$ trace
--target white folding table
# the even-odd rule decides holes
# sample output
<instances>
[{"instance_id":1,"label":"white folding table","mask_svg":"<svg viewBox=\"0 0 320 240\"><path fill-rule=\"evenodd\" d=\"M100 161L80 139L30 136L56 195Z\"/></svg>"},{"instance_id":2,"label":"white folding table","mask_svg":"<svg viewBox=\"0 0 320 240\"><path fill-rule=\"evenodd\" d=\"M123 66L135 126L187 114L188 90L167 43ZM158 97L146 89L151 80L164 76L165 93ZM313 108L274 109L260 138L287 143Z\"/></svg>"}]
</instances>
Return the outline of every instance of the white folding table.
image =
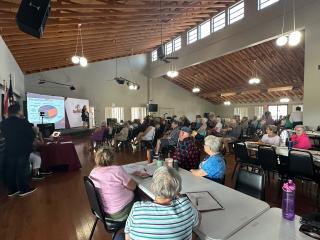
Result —
<instances>
[{"instance_id":1,"label":"white folding table","mask_svg":"<svg viewBox=\"0 0 320 240\"><path fill-rule=\"evenodd\" d=\"M195 231L201 239L226 239L242 228L250 222L269 209L270 207L267 203L244 194L235 190L202 177L193 176L190 172L180 168L179 172L182 178L182 189L181 193L200 191L209 191L213 196L224 208L223 210L210 211L201 213L202 220L200 226ZM132 175L132 178L137 182L140 189L152 199L154 199L154 195L151 191L151 178L141 178ZM146 162L133 163L138 164L146 165Z\"/></svg>"},{"instance_id":2,"label":"white folding table","mask_svg":"<svg viewBox=\"0 0 320 240\"><path fill-rule=\"evenodd\" d=\"M299 222L300 218L297 214L294 221L288 221L282 217L282 213L280 208L272 208L267 211L251 222L239 231L229 238L229 240L311 240L314 239L298 231L301 224Z\"/></svg>"}]
</instances>

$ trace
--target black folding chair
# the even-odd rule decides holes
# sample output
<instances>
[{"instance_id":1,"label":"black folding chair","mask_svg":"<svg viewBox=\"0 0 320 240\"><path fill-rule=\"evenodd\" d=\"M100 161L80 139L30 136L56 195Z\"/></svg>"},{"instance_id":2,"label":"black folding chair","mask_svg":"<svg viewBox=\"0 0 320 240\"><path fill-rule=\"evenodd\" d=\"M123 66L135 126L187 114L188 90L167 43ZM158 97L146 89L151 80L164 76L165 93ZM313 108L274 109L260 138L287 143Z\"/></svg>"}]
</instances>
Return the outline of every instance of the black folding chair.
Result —
<instances>
[{"instance_id":1,"label":"black folding chair","mask_svg":"<svg viewBox=\"0 0 320 240\"><path fill-rule=\"evenodd\" d=\"M234 143L233 149L234 147L235 161L236 163L234 168L233 170L232 177L233 179L236 170L239 164L240 164L240 168L244 166L252 165L257 167L259 164L258 160L249 156L248 151L248 150L245 143L243 142L236 142L238 143Z\"/></svg>"},{"instance_id":2,"label":"black folding chair","mask_svg":"<svg viewBox=\"0 0 320 240\"><path fill-rule=\"evenodd\" d=\"M257 156L262 169L267 173L267 178L269 183L270 181L270 172L277 173L279 174L279 169L278 158L275 150L273 147L265 145L259 145L258 148L258 152Z\"/></svg>"},{"instance_id":3,"label":"black folding chair","mask_svg":"<svg viewBox=\"0 0 320 240\"><path fill-rule=\"evenodd\" d=\"M316 170L316 168L314 164L313 157L311 153L307 151L293 149L289 151L289 160L288 165L289 177L296 179L296 178L302 180L302 181L313 182L317 184L317 200L319 197L319 187L320 181L319 174Z\"/></svg>"},{"instance_id":4,"label":"black folding chair","mask_svg":"<svg viewBox=\"0 0 320 240\"><path fill-rule=\"evenodd\" d=\"M265 178L263 170L261 169L257 172L247 171L249 170L244 169L240 169L237 178L235 186L235 190L239 191L243 193L251 196L261 200L265 200Z\"/></svg>"},{"instance_id":5,"label":"black folding chair","mask_svg":"<svg viewBox=\"0 0 320 240\"><path fill-rule=\"evenodd\" d=\"M106 213L103 210L99 194L96 189L93 182L92 181L89 177L85 176L84 177L84 183L87 194L91 209L92 212L96 217L95 221L90 234L89 240L91 240L93 236L98 220L99 220L103 223L104 227L107 232L112 233L112 240L114 239L117 233L120 229L124 228L126 221L116 221L111 219L107 217Z\"/></svg>"}]
</instances>

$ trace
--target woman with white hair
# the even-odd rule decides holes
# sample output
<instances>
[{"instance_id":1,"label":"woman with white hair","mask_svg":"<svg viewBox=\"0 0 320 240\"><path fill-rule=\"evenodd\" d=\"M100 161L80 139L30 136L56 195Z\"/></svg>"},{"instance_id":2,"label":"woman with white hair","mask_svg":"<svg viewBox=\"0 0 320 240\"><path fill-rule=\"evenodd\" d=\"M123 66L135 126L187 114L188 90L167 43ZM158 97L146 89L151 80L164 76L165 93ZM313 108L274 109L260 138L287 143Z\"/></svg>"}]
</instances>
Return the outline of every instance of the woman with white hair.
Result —
<instances>
[{"instance_id":1,"label":"woman with white hair","mask_svg":"<svg viewBox=\"0 0 320 240\"><path fill-rule=\"evenodd\" d=\"M293 147L296 148L301 149L305 149L307 150L311 148L312 146L312 144L309 138L305 132L305 129L303 125L298 125L294 127L295 133L296 134L292 135L291 140L293 143Z\"/></svg>"},{"instance_id":2,"label":"woman with white hair","mask_svg":"<svg viewBox=\"0 0 320 240\"><path fill-rule=\"evenodd\" d=\"M268 125L266 129L266 135L265 133L259 142L257 143L262 144L274 145L279 146L281 141L280 137L277 134L277 127L274 125Z\"/></svg>"},{"instance_id":3,"label":"woman with white hair","mask_svg":"<svg viewBox=\"0 0 320 240\"><path fill-rule=\"evenodd\" d=\"M221 138L213 136L214 135L210 135L205 138L204 143L204 150L208 155L204 160L204 161L200 163L199 168L200 169L191 169L192 174L196 176L206 177L214 181L218 182L222 182L223 179L225 174L225 162L222 156L219 151L220 151L221 143Z\"/></svg>"},{"instance_id":4,"label":"woman with white hair","mask_svg":"<svg viewBox=\"0 0 320 240\"><path fill-rule=\"evenodd\" d=\"M192 239L192 231L199 223L199 217L198 212L192 205L192 204L188 198L179 196L181 189L181 177L175 169L163 166L156 170L153 176L151 188L155 198L154 202L150 201L136 202L133 206L130 214L127 220L125 228L126 240L133 239L137 239L141 240L148 239L159 239L159 235L163 239L169 240Z\"/></svg>"}]
</instances>

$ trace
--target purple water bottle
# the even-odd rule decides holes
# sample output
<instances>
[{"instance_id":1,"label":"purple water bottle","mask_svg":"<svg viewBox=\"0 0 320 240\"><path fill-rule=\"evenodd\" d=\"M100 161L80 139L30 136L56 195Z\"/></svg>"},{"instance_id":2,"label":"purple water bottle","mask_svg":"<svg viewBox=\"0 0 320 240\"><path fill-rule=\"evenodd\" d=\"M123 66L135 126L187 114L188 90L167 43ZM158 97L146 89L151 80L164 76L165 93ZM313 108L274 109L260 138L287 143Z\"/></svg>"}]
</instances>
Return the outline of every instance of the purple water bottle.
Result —
<instances>
[{"instance_id":1,"label":"purple water bottle","mask_svg":"<svg viewBox=\"0 0 320 240\"><path fill-rule=\"evenodd\" d=\"M294 220L295 216L295 185L293 181L292 180L288 180L288 182L283 184L282 190L282 214L283 218L284 218L291 221Z\"/></svg>"}]
</instances>

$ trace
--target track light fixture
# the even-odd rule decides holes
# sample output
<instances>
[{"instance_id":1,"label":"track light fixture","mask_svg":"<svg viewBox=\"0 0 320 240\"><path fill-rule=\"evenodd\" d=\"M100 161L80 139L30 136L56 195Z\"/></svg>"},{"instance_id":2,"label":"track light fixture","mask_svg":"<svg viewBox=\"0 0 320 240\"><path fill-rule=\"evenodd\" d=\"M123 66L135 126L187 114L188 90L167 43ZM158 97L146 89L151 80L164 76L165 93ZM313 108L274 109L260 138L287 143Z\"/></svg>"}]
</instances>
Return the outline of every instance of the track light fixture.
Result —
<instances>
[{"instance_id":1,"label":"track light fixture","mask_svg":"<svg viewBox=\"0 0 320 240\"><path fill-rule=\"evenodd\" d=\"M40 79L38 83L39 84L43 84L48 83L56 85L65 86L70 87L68 88L72 91L76 90L75 86L74 85L61 83L47 80L43 79Z\"/></svg>"}]
</instances>

